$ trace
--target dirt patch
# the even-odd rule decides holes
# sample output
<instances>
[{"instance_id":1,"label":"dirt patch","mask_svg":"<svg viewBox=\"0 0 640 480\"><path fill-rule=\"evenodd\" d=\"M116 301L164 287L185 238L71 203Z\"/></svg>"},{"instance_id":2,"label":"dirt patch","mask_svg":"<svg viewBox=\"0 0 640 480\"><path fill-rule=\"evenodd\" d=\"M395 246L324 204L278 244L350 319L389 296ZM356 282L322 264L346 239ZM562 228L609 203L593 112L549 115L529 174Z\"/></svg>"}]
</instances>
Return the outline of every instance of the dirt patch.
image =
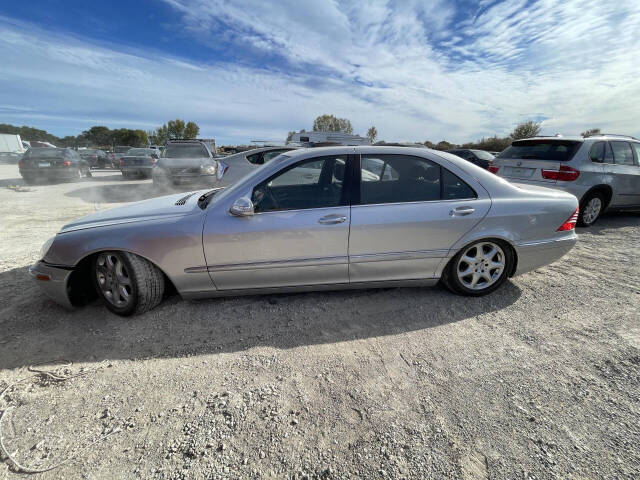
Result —
<instances>
[{"instance_id":1,"label":"dirt patch","mask_svg":"<svg viewBox=\"0 0 640 480\"><path fill-rule=\"evenodd\" d=\"M122 431L101 441L55 471L35 478L451 478L532 479L637 478L640 474L640 322L640 290L639 215L607 215L593 229L581 230L577 248L559 263L514 279L490 296L477 299L460 298L440 289L392 289L252 297L183 302L174 296L150 313L131 319L116 318L97 303L69 313L46 299L26 277L26 267L37 259L40 245L70 219L92 211L153 195L149 181L124 181L112 172L97 173L82 182L31 186L29 193L0 188L0 388L28 375L28 365L65 358L74 370L101 367L94 373L59 383L24 382L0 407L14 405L5 431L7 450L24 464L46 466L71 455L109 429L119 427ZM0 165L0 177L18 186L16 165ZM0 478L20 478L1 463Z\"/></svg>"}]
</instances>

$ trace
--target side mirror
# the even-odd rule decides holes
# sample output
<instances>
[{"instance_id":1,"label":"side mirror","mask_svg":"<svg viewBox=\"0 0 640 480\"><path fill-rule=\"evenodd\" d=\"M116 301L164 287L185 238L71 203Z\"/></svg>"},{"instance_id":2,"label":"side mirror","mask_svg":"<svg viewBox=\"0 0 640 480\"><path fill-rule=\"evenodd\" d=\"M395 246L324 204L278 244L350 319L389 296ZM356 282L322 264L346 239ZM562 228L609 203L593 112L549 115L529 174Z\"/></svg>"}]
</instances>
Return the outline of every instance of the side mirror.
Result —
<instances>
[{"instance_id":1,"label":"side mirror","mask_svg":"<svg viewBox=\"0 0 640 480\"><path fill-rule=\"evenodd\" d=\"M251 200L247 197L241 197L234 202L229 211L232 215L240 217L253 216L254 214L254 206Z\"/></svg>"}]
</instances>

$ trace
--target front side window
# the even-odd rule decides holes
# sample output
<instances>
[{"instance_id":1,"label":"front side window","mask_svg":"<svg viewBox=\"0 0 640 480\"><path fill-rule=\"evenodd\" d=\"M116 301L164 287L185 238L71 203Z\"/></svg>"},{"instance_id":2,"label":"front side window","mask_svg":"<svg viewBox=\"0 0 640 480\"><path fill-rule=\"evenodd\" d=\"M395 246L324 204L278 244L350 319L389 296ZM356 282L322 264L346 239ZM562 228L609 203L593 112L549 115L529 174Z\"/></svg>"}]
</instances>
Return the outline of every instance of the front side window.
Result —
<instances>
[{"instance_id":1,"label":"front side window","mask_svg":"<svg viewBox=\"0 0 640 480\"><path fill-rule=\"evenodd\" d=\"M252 200L255 212L261 212L335 207L342 204L343 186L346 162L346 155L320 157L304 160L278 173L254 187L252 194Z\"/></svg>"},{"instance_id":2,"label":"front side window","mask_svg":"<svg viewBox=\"0 0 640 480\"><path fill-rule=\"evenodd\" d=\"M634 143L632 144L635 150L637 159L640 161L640 143Z\"/></svg>"},{"instance_id":3,"label":"front side window","mask_svg":"<svg viewBox=\"0 0 640 480\"><path fill-rule=\"evenodd\" d=\"M361 161L360 204L375 204L398 203L475 198L475 194L469 186L455 175L432 161L419 157L400 155L363 155Z\"/></svg>"},{"instance_id":4,"label":"front side window","mask_svg":"<svg viewBox=\"0 0 640 480\"><path fill-rule=\"evenodd\" d=\"M634 159L633 152L631 146L628 142L616 141L610 142L613 153L614 161L615 164L626 165L634 165Z\"/></svg>"}]
</instances>

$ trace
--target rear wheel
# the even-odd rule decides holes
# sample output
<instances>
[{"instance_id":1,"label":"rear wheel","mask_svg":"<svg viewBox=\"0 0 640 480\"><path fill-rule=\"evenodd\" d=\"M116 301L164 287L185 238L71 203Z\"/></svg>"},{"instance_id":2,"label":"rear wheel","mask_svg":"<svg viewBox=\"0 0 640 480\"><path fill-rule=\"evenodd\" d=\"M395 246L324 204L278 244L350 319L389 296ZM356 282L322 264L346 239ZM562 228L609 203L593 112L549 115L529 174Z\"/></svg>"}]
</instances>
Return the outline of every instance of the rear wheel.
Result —
<instances>
[{"instance_id":1,"label":"rear wheel","mask_svg":"<svg viewBox=\"0 0 640 480\"><path fill-rule=\"evenodd\" d=\"M583 199L580 210L578 221L578 226L583 227L588 227L594 224L604 209L605 203L604 196L598 192L594 192L589 194Z\"/></svg>"},{"instance_id":2,"label":"rear wheel","mask_svg":"<svg viewBox=\"0 0 640 480\"><path fill-rule=\"evenodd\" d=\"M455 293L471 296L481 296L492 292L498 288L507 278L514 261L513 253L509 247L501 242L490 240L483 240L471 244L462 249L449 263L443 273L442 279L446 286Z\"/></svg>"},{"instance_id":3,"label":"rear wheel","mask_svg":"<svg viewBox=\"0 0 640 480\"><path fill-rule=\"evenodd\" d=\"M128 316L143 313L155 307L161 302L165 285L163 274L155 265L139 256L126 252L109 251L98 254L94 261L92 274L98 295L101 297L109 310L121 316Z\"/></svg>"}]
</instances>

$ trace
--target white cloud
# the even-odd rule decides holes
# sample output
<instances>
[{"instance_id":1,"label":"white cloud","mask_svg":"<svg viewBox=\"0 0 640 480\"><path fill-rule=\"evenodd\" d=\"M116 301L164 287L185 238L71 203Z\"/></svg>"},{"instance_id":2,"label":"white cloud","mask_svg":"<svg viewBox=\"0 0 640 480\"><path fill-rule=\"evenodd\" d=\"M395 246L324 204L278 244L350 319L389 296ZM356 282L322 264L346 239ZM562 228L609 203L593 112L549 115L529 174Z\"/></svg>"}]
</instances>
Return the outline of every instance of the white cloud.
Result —
<instances>
[{"instance_id":1,"label":"white cloud","mask_svg":"<svg viewBox=\"0 0 640 480\"><path fill-rule=\"evenodd\" d=\"M357 132L363 133L373 123L385 140L434 140L467 141L485 135L508 133L518 121L544 116L543 132L574 134L588 127L640 135L640 63L635 56L640 49L640 2L620 0L615 9L603 10L597 0L536 1L506 0L498 3L482 0L468 18L460 15L449 2L412 0L400 2L357 1L346 5L328 1L311 6L295 1L262 2L209 0L164 0L177 10L183 28L203 45L224 45L247 56L247 62L203 64L187 58L166 58L150 52L127 53L38 30L26 24L16 26L0 20L0 61L5 67L0 74L0 111L6 121L53 125L67 125L76 132L98 122L114 127L134 125L149 129L177 115L202 124L204 133L225 142L245 142L255 137L283 139L289 129L309 128L316 114L331 113L351 119ZM280 59L275 65L258 65L261 54ZM25 111L15 109L18 102Z\"/></svg>"}]
</instances>

